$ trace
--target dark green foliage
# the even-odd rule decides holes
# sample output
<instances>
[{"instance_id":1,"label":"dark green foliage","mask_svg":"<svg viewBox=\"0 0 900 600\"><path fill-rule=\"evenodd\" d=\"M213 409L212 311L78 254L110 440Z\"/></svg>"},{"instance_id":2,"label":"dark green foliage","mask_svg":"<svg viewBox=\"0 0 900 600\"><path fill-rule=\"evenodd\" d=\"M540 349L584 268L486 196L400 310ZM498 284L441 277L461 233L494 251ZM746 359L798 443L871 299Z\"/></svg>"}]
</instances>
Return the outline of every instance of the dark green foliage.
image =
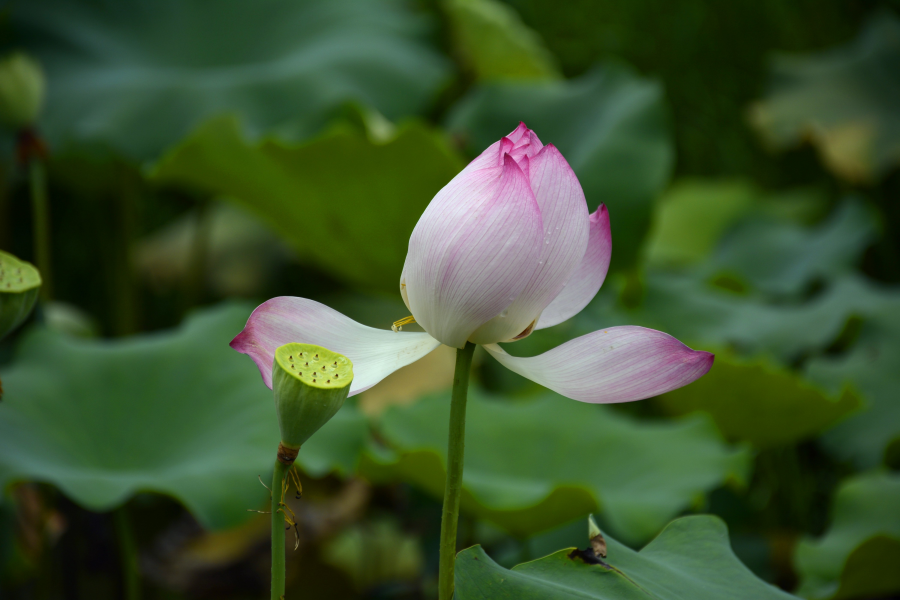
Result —
<instances>
[{"instance_id":1,"label":"dark green foliage","mask_svg":"<svg viewBox=\"0 0 900 600\"><path fill-rule=\"evenodd\" d=\"M447 61L419 41L428 26L393 3L352 0L295 2L272 0L248 4L239 0L217 1L214 8L199 0L152 2L104 0L42 0L12 5L10 26L16 43L41 59L49 79L47 108L41 125L55 144L98 145L137 160L154 159L204 121L223 112L240 112L249 131L255 135L274 130L299 140L319 131L342 102L361 101L393 118L421 111L445 76Z\"/></svg>"},{"instance_id":2,"label":"dark green foliage","mask_svg":"<svg viewBox=\"0 0 900 600\"><path fill-rule=\"evenodd\" d=\"M407 315L396 290L411 231L432 196L472 158L522 120L565 155L579 178L591 209L605 202L612 222L613 270L596 300L571 320L504 347L515 356L534 355L598 328L629 324L664 330L695 348L717 352L712 372L690 386L648 401L608 407L584 405L546 392L478 353L469 415L460 540L471 547L458 555L458 598L788 598L791 590L811 600L886 598L900 593L897 470L900 465L900 233L897 105L897 0L843 2L598 0L284 1L29 0L8 4L0 20L0 44L35 54L46 72L48 100L33 132L0 139L0 249L34 261L28 186L13 155L40 138L47 142L55 304L43 304L0 344L0 562L0 596L15 600L115 596L118 556L108 512L128 503L149 598L260 597L268 558L253 510L267 503L256 476L267 477L279 439L273 396L250 361L227 347L257 302L278 295L311 296L378 328ZM304 498L295 500L302 549L289 557L288 597L430 598L444 473L450 376L432 356L347 403L299 452ZM571 558L563 546L587 546L583 517L594 511L607 536L610 569ZM72 338L74 331L119 336L117 340ZM215 533L183 528L189 514Z\"/></svg>"}]
</instances>

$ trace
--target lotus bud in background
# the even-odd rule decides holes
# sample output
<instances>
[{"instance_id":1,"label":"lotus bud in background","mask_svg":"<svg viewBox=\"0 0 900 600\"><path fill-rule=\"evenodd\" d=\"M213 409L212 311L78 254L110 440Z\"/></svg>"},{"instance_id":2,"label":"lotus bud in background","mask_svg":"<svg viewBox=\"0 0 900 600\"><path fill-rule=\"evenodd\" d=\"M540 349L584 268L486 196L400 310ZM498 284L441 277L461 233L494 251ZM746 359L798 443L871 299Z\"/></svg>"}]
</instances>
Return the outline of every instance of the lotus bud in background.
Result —
<instances>
[{"instance_id":1,"label":"lotus bud in background","mask_svg":"<svg viewBox=\"0 0 900 600\"><path fill-rule=\"evenodd\" d=\"M34 59L25 54L17 52L0 59L0 120L5 125L16 131L34 126L43 104L46 84L44 75L39 63Z\"/></svg>"},{"instance_id":2,"label":"lotus bud in background","mask_svg":"<svg viewBox=\"0 0 900 600\"><path fill-rule=\"evenodd\" d=\"M606 558L607 554L607 548L605 539L593 516L594 515L588 515L588 530L591 547L595 555L599 558Z\"/></svg>"},{"instance_id":3,"label":"lotus bud in background","mask_svg":"<svg viewBox=\"0 0 900 600\"><path fill-rule=\"evenodd\" d=\"M353 377L352 362L345 356L313 344L288 343L276 349L272 370L275 401L281 433L281 442L278 455L279 460L287 465L293 463L302 444L334 416L341 407L348 395Z\"/></svg>"},{"instance_id":4,"label":"lotus bud in background","mask_svg":"<svg viewBox=\"0 0 900 600\"><path fill-rule=\"evenodd\" d=\"M30 313L34 306L42 281L39 271L31 264L20 260L10 254L0 251L0 339L21 324Z\"/></svg>"}]
</instances>

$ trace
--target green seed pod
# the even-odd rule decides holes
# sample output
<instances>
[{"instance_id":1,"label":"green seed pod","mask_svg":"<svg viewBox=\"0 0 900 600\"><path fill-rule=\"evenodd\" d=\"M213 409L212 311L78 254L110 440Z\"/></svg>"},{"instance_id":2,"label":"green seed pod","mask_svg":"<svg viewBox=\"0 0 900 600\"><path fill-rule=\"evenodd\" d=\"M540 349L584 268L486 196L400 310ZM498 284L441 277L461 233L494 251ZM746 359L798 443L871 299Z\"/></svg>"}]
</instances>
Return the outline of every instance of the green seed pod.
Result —
<instances>
[{"instance_id":1,"label":"green seed pod","mask_svg":"<svg viewBox=\"0 0 900 600\"><path fill-rule=\"evenodd\" d=\"M45 78L39 63L27 55L16 52L0 60L0 120L9 127L16 130L29 127L35 124L43 103L45 88Z\"/></svg>"},{"instance_id":2,"label":"green seed pod","mask_svg":"<svg viewBox=\"0 0 900 600\"><path fill-rule=\"evenodd\" d=\"M18 259L13 255L0 251L0 339L19 325L30 313L35 303L41 283L41 278L37 269L29 263Z\"/></svg>"},{"instance_id":3,"label":"green seed pod","mask_svg":"<svg viewBox=\"0 0 900 600\"><path fill-rule=\"evenodd\" d=\"M291 463L299 447L335 415L348 395L353 376L351 360L342 355L312 344L290 343L276 349L273 367L273 387L283 448L292 452L286 452Z\"/></svg>"}]
</instances>

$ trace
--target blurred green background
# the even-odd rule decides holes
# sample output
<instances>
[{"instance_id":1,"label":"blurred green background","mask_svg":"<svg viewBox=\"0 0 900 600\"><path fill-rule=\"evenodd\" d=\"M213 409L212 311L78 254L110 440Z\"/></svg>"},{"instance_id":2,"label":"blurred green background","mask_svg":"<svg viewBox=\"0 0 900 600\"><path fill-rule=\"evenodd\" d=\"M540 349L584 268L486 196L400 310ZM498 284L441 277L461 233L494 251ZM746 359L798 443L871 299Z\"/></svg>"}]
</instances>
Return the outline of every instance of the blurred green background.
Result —
<instances>
[{"instance_id":1,"label":"blurred green background","mask_svg":"<svg viewBox=\"0 0 900 600\"><path fill-rule=\"evenodd\" d=\"M251 361L227 347L256 304L279 294L317 299L368 325L384 328L407 314L396 290L410 232L432 196L481 150L523 121L564 154L579 177L591 209L604 202L610 210L614 251L610 275L597 297L577 318L506 347L511 354L532 355L600 327L629 324L658 328L718 356L710 374L688 387L648 401L607 407L580 404L544 390L477 353L468 432L460 548L479 544L495 563L492 572L472 570L483 550L467 550L459 560L459 598L637 598L609 578L588 583L592 596L533 590L528 573L546 572L569 583L565 553L506 571L564 548L587 546L586 516L593 512L610 542L610 562L660 598L785 598L762 581L808 599L900 597L900 110L900 1L515 0L258 0L26 0L1 5L0 47L37 58L46 77L46 98L33 131L46 145L52 257L43 299L27 325L0 342L0 598L259 598L268 595L268 518L247 510L262 509L278 437L272 398ZM436 597L437 551L452 351L442 348L350 401L299 454L305 497L292 504L299 521L299 549L288 554L288 598L426 599ZM23 132L7 128L0 138L0 249L36 262ZM477 594L496 577L524 587L508 596Z\"/></svg>"}]
</instances>

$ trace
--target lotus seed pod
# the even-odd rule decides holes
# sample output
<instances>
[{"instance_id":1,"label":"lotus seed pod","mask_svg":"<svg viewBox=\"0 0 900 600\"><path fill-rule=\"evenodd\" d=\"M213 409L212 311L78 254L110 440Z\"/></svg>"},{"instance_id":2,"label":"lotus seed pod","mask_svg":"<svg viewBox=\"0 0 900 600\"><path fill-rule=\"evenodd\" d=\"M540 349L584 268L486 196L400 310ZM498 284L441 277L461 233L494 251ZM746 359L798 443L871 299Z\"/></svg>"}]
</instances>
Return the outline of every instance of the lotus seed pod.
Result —
<instances>
[{"instance_id":1,"label":"lotus seed pod","mask_svg":"<svg viewBox=\"0 0 900 600\"><path fill-rule=\"evenodd\" d=\"M0 339L23 322L30 313L35 303L41 283L41 278L37 269L29 263L18 259L13 255L0 251Z\"/></svg>"},{"instance_id":2,"label":"lotus seed pod","mask_svg":"<svg viewBox=\"0 0 900 600\"><path fill-rule=\"evenodd\" d=\"M29 127L35 124L43 103L45 88L45 78L39 63L30 57L22 53L14 53L0 60L0 120L9 127L16 130Z\"/></svg>"},{"instance_id":3,"label":"lotus seed pod","mask_svg":"<svg viewBox=\"0 0 900 600\"><path fill-rule=\"evenodd\" d=\"M296 451L311 436L336 414L343 404L348 395L353 377L352 362L342 355L312 344L289 343L276 349L273 367L273 387L283 447Z\"/></svg>"}]
</instances>

